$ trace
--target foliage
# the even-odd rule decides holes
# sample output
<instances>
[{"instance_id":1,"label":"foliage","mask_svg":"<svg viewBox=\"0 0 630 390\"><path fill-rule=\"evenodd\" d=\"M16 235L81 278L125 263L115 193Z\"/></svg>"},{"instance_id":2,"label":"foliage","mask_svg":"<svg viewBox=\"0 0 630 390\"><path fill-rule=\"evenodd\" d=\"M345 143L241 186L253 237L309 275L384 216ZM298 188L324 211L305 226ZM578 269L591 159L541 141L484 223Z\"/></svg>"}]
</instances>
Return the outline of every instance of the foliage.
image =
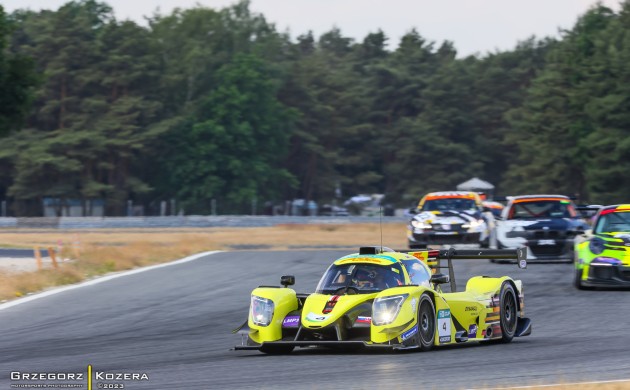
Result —
<instances>
[{"instance_id":1,"label":"foliage","mask_svg":"<svg viewBox=\"0 0 630 390\"><path fill-rule=\"evenodd\" d=\"M209 213L217 200L220 213L248 213L252 206L300 198L326 203L360 193L387 193L388 201L403 206L429 191L450 189L474 175L493 182L501 194L554 192L576 195L583 200L606 203L627 201L630 183L620 179L630 167L630 1L623 2L619 13L597 4L558 39L532 37L517 44L513 50L459 58L452 42L432 43L412 29L396 43L378 29L356 43L336 27L317 38L309 31L293 40L251 10L246 0L222 9L198 7L151 16L147 27L114 18L111 7L94 0L71 1L54 11L17 11L8 16L0 9L0 171L0 197L14 200L13 215L40 215L44 198L84 200L86 214L90 214L88 199L106 199L107 215L126 215L128 200L146 206L145 213L160 213L160 201L177 200L177 207L168 212Z\"/></svg>"}]
</instances>

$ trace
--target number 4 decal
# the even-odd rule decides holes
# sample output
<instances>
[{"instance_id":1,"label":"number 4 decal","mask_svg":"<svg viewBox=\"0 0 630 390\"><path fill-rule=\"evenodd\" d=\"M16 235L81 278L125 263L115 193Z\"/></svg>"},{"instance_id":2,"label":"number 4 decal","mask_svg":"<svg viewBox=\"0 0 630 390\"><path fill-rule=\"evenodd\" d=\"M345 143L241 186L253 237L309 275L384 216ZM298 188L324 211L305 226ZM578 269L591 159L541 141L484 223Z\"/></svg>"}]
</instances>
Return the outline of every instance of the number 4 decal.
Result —
<instances>
[{"instance_id":1,"label":"number 4 decal","mask_svg":"<svg viewBox=\"0 0 630 390\"><path fill-rule=\"evenodd\" d=\"M439 341L442 345L442 343L451 343L451 314L449 309L444 310L438 310L438 329Z\"/></svg>"}]
</instances>

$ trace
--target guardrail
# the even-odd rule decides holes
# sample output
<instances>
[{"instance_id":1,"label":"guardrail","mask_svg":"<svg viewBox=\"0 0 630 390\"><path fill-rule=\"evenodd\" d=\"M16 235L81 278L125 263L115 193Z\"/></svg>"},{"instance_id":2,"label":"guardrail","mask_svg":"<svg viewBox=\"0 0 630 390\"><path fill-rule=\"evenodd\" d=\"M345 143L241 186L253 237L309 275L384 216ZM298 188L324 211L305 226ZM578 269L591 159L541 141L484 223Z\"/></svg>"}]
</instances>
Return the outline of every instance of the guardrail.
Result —
<instances>
[{"instance_id":1,"label":"guardrail","mask_svg":"<svg viewBox=\"0 0 630 390\"><path fill-rule=\"evenodd\" d=\"M191 227L258 227L273 226L285 224L342 224L365 223L379 223L379 217L350 216L346 217L302 216L167 216L163 217L68 217L52 218L44 217L22 218L0 217L0 228L23 228L84 229L127 228L168 228ZM406 222L407 218L401 216L391 217L382 217L382 223L397 223Z\"/></svg>"}]
</instances>

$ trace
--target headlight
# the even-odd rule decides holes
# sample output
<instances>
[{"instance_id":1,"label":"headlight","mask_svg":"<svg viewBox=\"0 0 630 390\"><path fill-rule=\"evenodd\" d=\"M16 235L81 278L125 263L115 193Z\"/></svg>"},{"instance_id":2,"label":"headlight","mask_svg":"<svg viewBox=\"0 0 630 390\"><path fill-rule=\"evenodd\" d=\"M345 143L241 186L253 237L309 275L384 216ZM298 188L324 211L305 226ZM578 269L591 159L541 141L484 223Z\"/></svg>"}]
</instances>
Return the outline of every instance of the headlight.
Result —
<instances>
[{"instance_id":1,"label":"headlight","mask_svg":"<svg viewBox=\"0 0 630 390\"><path fill-rule=\"evenodd\" d=\"M423 229L430 229L433 227L429 224L421 221L416 220L412 220L411 223L411 224L414 228Z\"/></svg>"},{"instance_id":2,"label":"headlight","mask_svg":"<svg viewBox=\"0 0 630 390\"><path fill-rule=\"evenodd\" d=\"M384 325L391 323L395 320L405 299L407 298L408 294L383 297L375 299L373 304L372 323L377 326Z\"/></svg>"},{"instance_id":3,"label":"headlight","mask_svg":"<svg viewBox=\"0 0 630 390\"><path fill-rule=\"evenodd\" d=\"M251 307L250 314L252 322L257 325L264 326L268 326L272 319L274 311L274 305L273 301L268 299L252 295L251 300Z\"/></svg>"},{"instance_id":4,"label":"headlight","mask_svg":"<svg viewBox=\"0 0 630 390\"><path fill-rule=\"evenodd\" d=\"M476 228L480 226L484 223L484 220L480 219L481 220L474 220L467 224L463 224L462 227L465 228Z\"/></svg>"},{"instance_id":5,"label":"headlight","mask_svg":"<svg viewBox=\"0 0 630 390\"><path fill-rule=\"evenodd\" d=\"M601 239L597 238L593 238L589 243L589 250L594 254L601 254L604 250L604 243Z\"/></svg>"}]
</instances>

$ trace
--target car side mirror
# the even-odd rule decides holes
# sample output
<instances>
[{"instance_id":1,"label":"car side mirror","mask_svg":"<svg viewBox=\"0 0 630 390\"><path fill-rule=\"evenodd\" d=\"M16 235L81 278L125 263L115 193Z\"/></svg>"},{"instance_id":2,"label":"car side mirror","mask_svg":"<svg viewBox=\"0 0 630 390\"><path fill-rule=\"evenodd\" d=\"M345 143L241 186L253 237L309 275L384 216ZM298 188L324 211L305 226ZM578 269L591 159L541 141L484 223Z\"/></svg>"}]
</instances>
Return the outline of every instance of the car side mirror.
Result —
<instances>
[{"instance_id":1,"label":"car side mirror","mask_svg":"<svg viewBox=\"0 0 630 390\"><path fill-rule=\"evenodd\" d=\"M287 287L295 284L295 276L291 275L283 275L285 276L281 276L281 282L280 282L285 288Z\"/></svg>"},{"instance_id":2,"label":"car side mirror","mask_svg":"<svg viewBox=\"0 0 630 390\"><path fill-rule=\"evenodd\" d=\"M418 209L415 207L408 209L408 213L411 214L418 214Z\"/></svg>"},{"instance_id":3,"label":"car side mirror","mask_svg":"<svg viewBox=\"0 0 630 390\"><path fill-rule=\"evenodd\" d=\"M441 284L448 283L449 281L449 277L448 275L440 274L435 274L431 276L430 281L433 284Z\"/></svg>"}]
</instances>

